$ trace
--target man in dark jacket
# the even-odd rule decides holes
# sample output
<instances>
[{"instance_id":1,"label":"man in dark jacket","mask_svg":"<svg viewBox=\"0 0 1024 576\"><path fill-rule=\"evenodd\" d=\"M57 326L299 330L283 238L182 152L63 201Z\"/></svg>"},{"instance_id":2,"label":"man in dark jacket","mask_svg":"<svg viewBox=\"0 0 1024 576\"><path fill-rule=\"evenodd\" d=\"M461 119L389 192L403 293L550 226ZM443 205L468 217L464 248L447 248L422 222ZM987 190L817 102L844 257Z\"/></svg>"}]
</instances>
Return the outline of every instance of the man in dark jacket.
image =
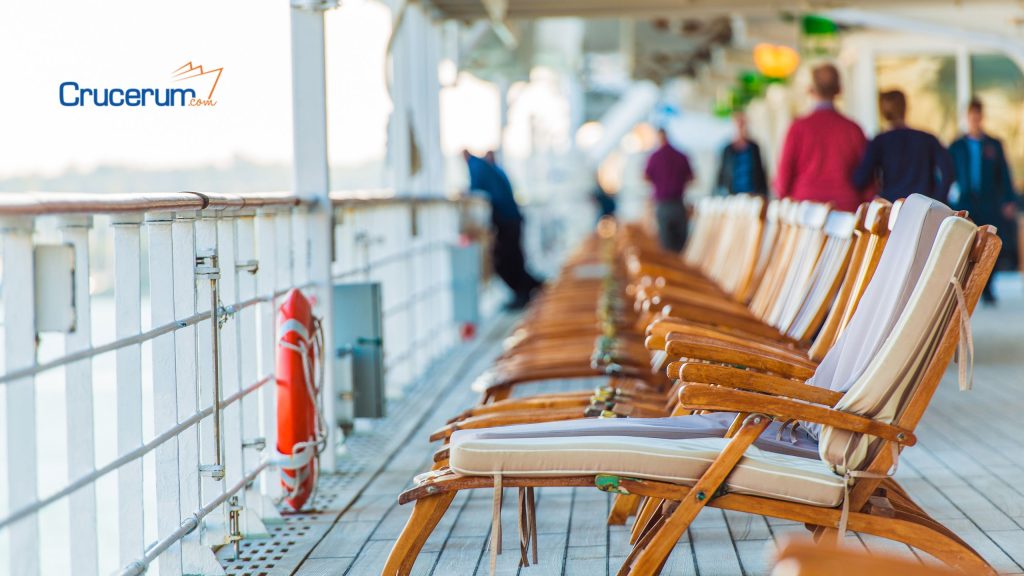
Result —
<instances>
[{"instance_id":1,"label":"man in dark jacket","mask_svg":"<svg viewBox=\"0 0 1024 576\"><path fill-rule=\"evenodd\" d=\"M507 284L514 294L514 299L505 307L509 309L519 309L525 306L541 283L526 270L522 244L522 230L523 218L514 196L509 179L501 168L482 158L473 155L468 151L463 152L469 172L469 192L483 195L490 201L494 236L492 247L493 264L495 273Z\"/></svg>"},{"instance_id":2,"label":"man in dark jacket","mask_svg":"<svg viewBox=\"0 0 1024 576\"><path fill-rule=\"evenodd\" d=\"M1016 209L1016 198L1009 168L1001 141L986 134L982 129L983 115L982 103L975 98L970 104L967 113L968 133L955 140L950 148L956 172L958 195L952 203L954 208L968 211L972 220L980 225L993 225L1001 229L1014 220ZM983 293L983 301L991 305L995 302L990 280Z\"/></svg>"},{"instance_id":3,"label":"man in dark jacket","mask_svg":"<svg viewBox=\"0 0 1024 576\"><path fill-rule=\"evenodd\" d=\"M722 150L716 187L715 192L720 195L726 195L748 193L763 195L767 194L767 183L761 153L758 144L748 137L746 118L744 112L736 112L733 116L736 130L734 139L727 145Z\"/></svg>"},{"instance_id":4,"label":"man in dark jacket","mask_svg":"<svg viewBox=\"0 0 1024 576\"><path fill-rule=\"evenodd\" d=\"M953 180L953 162L949 153L932 134L908 127L905 122L907 102L904 93L898 90L883 92L879 98L879 108L882 116L890 124L890 129L876 136L868 145L863 159L853 175L853 185L862 191L874 184L877 178L880 185L880 196L889 201L895 201L916 193L928 196L941 202L946 202L949 189Z\"/></svg>"}]
</instances>

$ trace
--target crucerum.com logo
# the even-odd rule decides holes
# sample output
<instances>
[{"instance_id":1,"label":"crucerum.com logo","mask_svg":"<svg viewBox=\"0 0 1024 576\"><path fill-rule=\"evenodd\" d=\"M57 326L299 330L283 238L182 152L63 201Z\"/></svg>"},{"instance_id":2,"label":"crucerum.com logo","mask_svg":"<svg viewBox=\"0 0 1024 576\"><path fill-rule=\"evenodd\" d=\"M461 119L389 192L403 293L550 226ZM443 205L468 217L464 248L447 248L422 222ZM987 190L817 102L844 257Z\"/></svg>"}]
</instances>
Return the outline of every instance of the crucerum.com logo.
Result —
<instances>
[{"instance_id":1,"label":"crucerum.com logo","mask_svg":"<svg viewBox=\"0 0 1024 576\"><path fill-rule=\"evenodd\" d=\"M170 86L156 87L95 87L83 86L75 81L61 82L59 89L59 98L61 105L68 107L83 107L87 106L106 107L144 107L148 106L167 107L213 107L217 105L214 95L224 67L206 70L202 65L195 65L190 61L174 70L171 76Z\"/></svg>"}]
</instances>

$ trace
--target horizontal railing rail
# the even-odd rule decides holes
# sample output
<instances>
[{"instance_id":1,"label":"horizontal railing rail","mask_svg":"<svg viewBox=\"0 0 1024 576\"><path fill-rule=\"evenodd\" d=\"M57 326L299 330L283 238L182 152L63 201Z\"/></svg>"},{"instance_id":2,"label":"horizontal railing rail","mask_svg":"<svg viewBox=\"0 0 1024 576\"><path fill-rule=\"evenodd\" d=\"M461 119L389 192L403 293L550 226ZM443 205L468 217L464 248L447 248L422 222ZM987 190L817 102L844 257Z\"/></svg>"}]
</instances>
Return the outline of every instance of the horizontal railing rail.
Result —
<instances>
[{"instance_id":1,"label":"horizontal railing rail","mask_svg":"<svg viewBox=\"0 0 1024 576\"><path fill-rule=\"evenodd\" d=\"M43 192L0 193L0 216L33 216L71 214L108 214L187 211L192 210L238 210L248 208L283 208L316 204L315 200L298 196L287 192L226 194L193 192L189 191L165 193L74 193ZM332 206L408 205L422 205L442 203L483 203L481 199L471 196L424 195L413 196L399 195L387 190L331 192L329 196Z\"/></svg>"}]
</instances>

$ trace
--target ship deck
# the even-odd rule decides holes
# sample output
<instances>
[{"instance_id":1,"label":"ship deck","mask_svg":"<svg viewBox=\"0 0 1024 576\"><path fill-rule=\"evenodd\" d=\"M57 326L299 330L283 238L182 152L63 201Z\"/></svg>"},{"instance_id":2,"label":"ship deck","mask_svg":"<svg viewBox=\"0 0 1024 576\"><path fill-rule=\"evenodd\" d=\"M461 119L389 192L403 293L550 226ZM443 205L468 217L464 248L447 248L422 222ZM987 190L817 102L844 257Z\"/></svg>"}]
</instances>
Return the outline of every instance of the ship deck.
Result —
<instances>
[{"instance_id":1,"label":"ship deck","mask_svg":"<svg viewBox=\"0 0 1024 576\"><path fill-rule=\"evenodd\" d=\"M974 390L960 393L952 366L919 430L919 445L905 451L896 478L929 513L958 533L1003 574L1024 574L1024 464L1020 460L1024 421L1016 410L1024 391L1024 358L1019 355L1019 331L1024 322L1024 296L1016 279L1005 278L998 287L1005 296L995 308L980 307L973 318L976 355ZM506 316L493 323L475 343L466 347L390 407L390 416L351 438L341 472L322 477L315 513L285 515L285 523L274 527L274 538L245 542L238 560L228 561L233 553L223 548L219 555L229 574L249 576L287 574L307 576L378 575L393 543L411 512L411 505L398 506L397 497L414 475L428 469L434 447L426 441L429 432L476 399L468 384L494 358L513 319ZM497 573L534 576L614 574L628 550L626 527L606 525L610 496L590 488L544 489L538 492L540 564L519 569L515 529L506 529L506 553L499 558ZM806 534L803 525L709 508L703 511L674 551L664 573L675 575L754 575L767 573L774 544L789 533ZM491 495L489 489L459 494L418 559L413 574L447 576L489 573L488 543L491 520ZM847 537L849 546L912 555L925 562L935 561L903 545L870 536L851 533ZM515 527L515 505L505 506L504 526ZM520 390L520 394L540 390L540 385ZM546 383L542 388L557 389L560 383Z\"/></svg>"}]
</instances>

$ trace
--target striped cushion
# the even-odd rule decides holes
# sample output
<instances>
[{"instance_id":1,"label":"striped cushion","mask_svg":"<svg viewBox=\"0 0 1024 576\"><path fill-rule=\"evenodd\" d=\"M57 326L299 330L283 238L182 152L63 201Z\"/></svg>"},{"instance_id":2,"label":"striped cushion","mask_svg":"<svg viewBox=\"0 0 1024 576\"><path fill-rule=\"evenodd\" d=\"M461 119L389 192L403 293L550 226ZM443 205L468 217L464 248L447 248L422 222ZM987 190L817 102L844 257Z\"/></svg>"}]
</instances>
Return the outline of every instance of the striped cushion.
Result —
<instances>
[{"instance_id":1,"label":"striped cushion","mask_svg":"<svg viewBox=\"0 0 1024 576\"><path fill-rule=\"evenodd\" d=\"M488 439L457 431L452 438L449 464L453 470L464 475L494 475L534 477L610 474L691 485L699 479L730 440L719 438L684 439L642 438L623 436L597 436ZM835 474L821 461L768 452L751 445L723 486L726 491L828 507L838 506L843 500L843 479Z\"/></svg>"},{"instance_id":2,"label":"striped cushion","mask_svg":"<svg viewBox=\"0 0 1024 576\"><path fill-rule=\"evenodd\" d=\"M892 423L919 382L940 341L942 333L950 320L955 304L955 296L951 278L962 279L977 227L963 218L950 217L943 222L920 279L890 335L858 379L835 407L839 410L866 416L885 423ZM872 456L879 443L874 437L823 427L819 439L821 457L830 464L837 473L861 468Z\"/></svg>"},{"instance_id":3,"label":"striped cushion","mask_svg":"<svg viewBox=\"0 0 1024 576\"><path fill-rule=\"evenodd\" d=\"M849 390L864 372L890 334L918 282L934 244L941 223L953 213L948 207L927 197L915 194L908 198L903 206L875 272L847 328L822 360L808 384L841 392ZM804 423L807 429L818 436L820 426L812 423Z\"/></svg>"}]
</instances>

